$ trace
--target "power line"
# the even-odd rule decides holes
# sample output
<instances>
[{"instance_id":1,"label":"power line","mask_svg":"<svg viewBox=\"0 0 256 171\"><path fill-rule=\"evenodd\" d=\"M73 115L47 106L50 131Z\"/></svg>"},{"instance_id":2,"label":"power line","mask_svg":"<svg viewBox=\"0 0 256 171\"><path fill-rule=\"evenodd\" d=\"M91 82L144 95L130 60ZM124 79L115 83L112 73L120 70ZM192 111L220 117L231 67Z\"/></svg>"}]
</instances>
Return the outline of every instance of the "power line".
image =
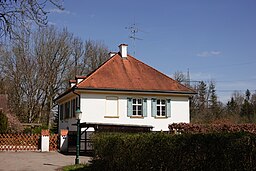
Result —
<instances>
[{"instance_id":1,"label":"power line","mask_svg":"<svg viewBox=\"0 0 256 171\"><path fill-rule=\"evenodd\" d=\"M233 82L246 81L252 81L256 80L256 78L254 79L253 77L252 79L248 79L236 80L219 80L211 79L215 82ZM198 83L204 80L190 80L190 82L196 82L194 83L198 82ZM207 80L210 81L212 80ZM203 81L206 82L208 81Z\"/></svg>"},{"instance_id":2,"label":"power line","mask_svg":"<svg viewBox=\"0 0 256 171\"><path fill-rule=\"evenodd\" d=\"M228 68L236 66L240 66L249 65L255 64L256 62L255 60L252 61L240 63L238 63L223 65L210 66L196 67L195 68L191 67L189 68L196 69L205 69L203 68L207 69L211 69L222 68Z\"/></svg>"}]
</instances>

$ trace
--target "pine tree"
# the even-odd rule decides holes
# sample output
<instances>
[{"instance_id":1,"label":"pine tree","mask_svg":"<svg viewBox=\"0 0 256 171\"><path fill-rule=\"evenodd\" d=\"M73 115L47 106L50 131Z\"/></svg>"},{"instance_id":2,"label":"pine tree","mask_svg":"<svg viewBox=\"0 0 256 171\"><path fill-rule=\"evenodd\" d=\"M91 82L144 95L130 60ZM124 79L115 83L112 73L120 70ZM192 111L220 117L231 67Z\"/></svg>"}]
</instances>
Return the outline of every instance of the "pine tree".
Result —
<instances>
[{"instance_id":1,"label":"pine tree","mask_svg":"<svg viewBox=\"0 0 256 171\"><path fill-rule=\"evenodd\" d=\"M253 106L249 100L250 100L250 91L247 89L245 93L246 97L243 104L241 108L240 115L246 119L248 121L246 122L252 123L254 119L254 113Z\"/></svg>"}]
</instances>

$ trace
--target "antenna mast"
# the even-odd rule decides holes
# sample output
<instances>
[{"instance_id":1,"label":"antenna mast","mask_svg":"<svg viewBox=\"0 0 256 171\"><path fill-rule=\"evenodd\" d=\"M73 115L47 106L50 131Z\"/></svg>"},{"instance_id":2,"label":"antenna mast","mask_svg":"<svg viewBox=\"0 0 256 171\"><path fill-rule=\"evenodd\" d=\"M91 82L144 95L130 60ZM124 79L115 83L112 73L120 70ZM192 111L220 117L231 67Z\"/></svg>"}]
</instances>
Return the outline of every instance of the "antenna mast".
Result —
<instances>
[{"instance_id":1,"label":"antenna mast","mask_svg":"<svg viewBox=\"0 0 256 171\"><path fill-rule=\"evenodd\" d=\"M132 39L133 48L134 50L133 55L135 56L136 49L135 42L137 40L143 40L143 39L136 37L136 35L139 31L139 29L136 24L135 21L133 24L128 27L126 27L124 28L130 30L130 34L129 38Z\"/></svg>"},{"instance_id":2,"label":"antenna mast","mask_svg":"<svg viewBox=\"0 0 256 171\"><path fill-rule=\"evenodd\" d=\"M187 81L186 82L187 86L191 87L190 86L190 72L188 67L187 74Z\"/></svg>"}]
</instances>

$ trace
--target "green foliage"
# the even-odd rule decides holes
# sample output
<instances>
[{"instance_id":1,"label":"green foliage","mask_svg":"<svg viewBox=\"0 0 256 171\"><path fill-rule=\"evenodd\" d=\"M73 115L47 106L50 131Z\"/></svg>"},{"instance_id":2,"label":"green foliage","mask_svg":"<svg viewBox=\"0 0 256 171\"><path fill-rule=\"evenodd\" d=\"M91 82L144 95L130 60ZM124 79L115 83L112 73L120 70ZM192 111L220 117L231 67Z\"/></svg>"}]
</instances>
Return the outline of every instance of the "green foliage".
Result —
<instances>
[{"instance_id":1,"label":"green foliage","mask_svg":"<svg viewBox=\"0 0 256 171\"><path fill-rule=\"evenodd\" d=\"M7 131L8 123L8 119L6 115L0 110L0 133L5 133Z\"/></svg>"},{"instance_id":2,"label":"green foliage","mask_svg":"<svg viewBox=\"0 0 256 171\"><path fill-rule=\"evenodd\" d=\"M62 168L63 171L84 171L88 170L88 171L91 169L87 166L89 165L84 164L80 164L78 165L69 165Z\"/></svg>"},{"instance_id":3,"label":"green foliage","mask_svg":"<svg viewBox=\"0 0 256 171\"><path fill-rule=\"evenodd\" d=\"M162 133L132 134L110 134L100 133L93 137L95 153L91 167L95 170L132 170L154 170L158 171L163 170L167 171L184 170L256 170L256 135L245 133L230 133L198 134L189 134L173 135Z\"/></svg>"},{"instance_id":4,"label":"green foliage","mask_svg":"<svg viewBox=\"0 0 256 171\"><path fill-rule=\"evenodd\" d=\"M243 104L241 108L241 116L246 118L248 122L251 122L249 123L253 122L254 118L254 112L253 105L246 99L245 99Z\"/></svg>"},{"instance_id":5,"label":"green foliage","mask_svg":"<svg viewBox=\"0 0 256 171\"><path fill-rule=\"evenodd\" d=\"M23 132L23 133L28 134L41 134L41 130L44 129L48 129L48 126L46 125L41 125L43 126L39 126L31 128L25 128Z\"/></svg>"}]
</instances>

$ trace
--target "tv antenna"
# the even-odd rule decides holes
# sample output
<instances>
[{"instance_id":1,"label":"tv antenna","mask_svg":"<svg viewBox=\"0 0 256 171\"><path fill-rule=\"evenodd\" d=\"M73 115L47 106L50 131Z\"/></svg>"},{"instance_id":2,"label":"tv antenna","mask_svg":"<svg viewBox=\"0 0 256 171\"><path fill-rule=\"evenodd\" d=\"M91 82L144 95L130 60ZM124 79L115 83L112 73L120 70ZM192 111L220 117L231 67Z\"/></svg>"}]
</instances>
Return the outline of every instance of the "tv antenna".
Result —
<instances>
[{"instance_id":1,"label":"tv antenna","mask_svg":"<svg viewBox=\"0 0 256 171\"><path fill-rule=\"evenodd\" d=\"M136 35L140 30L137 26L135 22L133 24L127 27L124 28L127 29L131 32L130 33L129 38L132 39L133 48L134 50L133 55L135 56L136 49L135 42L137 40L144 40L136 36Z\"/></svg>"}]
</instances>

